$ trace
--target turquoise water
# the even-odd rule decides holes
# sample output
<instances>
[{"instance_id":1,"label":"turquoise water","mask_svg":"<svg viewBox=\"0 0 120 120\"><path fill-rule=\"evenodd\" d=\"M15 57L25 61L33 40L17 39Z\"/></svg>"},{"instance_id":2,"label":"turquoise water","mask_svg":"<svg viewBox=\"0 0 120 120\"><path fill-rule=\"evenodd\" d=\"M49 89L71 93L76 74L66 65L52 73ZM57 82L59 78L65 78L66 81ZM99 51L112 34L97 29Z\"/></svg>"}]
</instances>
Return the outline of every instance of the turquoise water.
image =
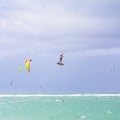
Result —
<instances>
[{"instance_id":1,"label":"turquoise water","mask_svg":"<svg viewBox=\"0 0 120 120\"><path fill-rule=\"evenodd\" d=\"M14 96L9 97L7 96L5 97L0 97L0 120L120 120L120 96L101 96L103 97L95 96L27 96L20 97Z\"/></svg>"}]
</instances>

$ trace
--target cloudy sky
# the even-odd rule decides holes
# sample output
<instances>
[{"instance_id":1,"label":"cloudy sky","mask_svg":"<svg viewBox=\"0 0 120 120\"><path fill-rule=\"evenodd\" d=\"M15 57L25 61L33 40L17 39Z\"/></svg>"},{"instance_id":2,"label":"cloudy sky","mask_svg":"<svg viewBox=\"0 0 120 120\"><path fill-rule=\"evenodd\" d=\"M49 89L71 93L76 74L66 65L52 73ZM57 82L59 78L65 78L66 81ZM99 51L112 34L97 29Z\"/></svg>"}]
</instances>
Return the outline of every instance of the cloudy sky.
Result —
<instances>
[{"instance_id":1,"label":"cloudy sky","mask_svg":"<svg viewBox=\"0 0 120 120\"><path fill-rule=\"evenodd\" d=\"M1 0L0 3L0 71L0 94L11 94L18 93L16 94L29 93L51 94L82 93L120 93L120 26L120 0L45 0ZM31 67L31 72L32 73L28 74L24 67L25 59L32 58ZM64 58L63 60L64 66L59 66L56 64L59 59L59 55L63 52L64 54ZM18 72L18 68L22 68L22 72Z\"/></svg>"}]
</instances>

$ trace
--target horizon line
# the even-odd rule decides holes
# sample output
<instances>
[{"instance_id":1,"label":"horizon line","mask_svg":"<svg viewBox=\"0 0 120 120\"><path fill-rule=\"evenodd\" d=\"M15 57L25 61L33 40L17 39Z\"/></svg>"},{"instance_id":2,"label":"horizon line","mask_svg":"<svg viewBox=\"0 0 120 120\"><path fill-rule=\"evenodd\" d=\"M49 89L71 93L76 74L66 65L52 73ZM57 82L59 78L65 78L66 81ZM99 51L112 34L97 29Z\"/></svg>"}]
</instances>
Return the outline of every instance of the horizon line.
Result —
<instances>
[{"instance_id":1,"label":"horizon line","mask_svg":"<svg viewBox=\"0 0 120 120\"><path fill-rule=\"evenodd\" d=\"M110 97L108 96L120 96L120 94L0 94L0 97L38 97L36 96L40 97L39 96L43 97L41 96L46 97L44 96L48 97L46 96L50 97L48 96L52 97L53 96L54 97L59 96L63 97L61 96L87 96L85 97L90 96L94 96L98 97L102 96L100 97L104 96L102 97L106 96Z\"/></svg>"}]
</instances>

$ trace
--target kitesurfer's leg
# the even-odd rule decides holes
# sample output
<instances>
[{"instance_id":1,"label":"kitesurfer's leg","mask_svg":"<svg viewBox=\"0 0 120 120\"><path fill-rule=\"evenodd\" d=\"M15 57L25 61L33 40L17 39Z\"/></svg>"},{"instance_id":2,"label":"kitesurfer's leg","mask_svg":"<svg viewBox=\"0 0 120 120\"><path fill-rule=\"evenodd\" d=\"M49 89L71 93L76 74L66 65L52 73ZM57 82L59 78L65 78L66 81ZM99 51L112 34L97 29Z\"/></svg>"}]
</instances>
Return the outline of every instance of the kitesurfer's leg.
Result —
<instances>
[{"instance_id":1,"label":"kitesurfer's leg","mask_svg":"<svg viewBox=\"0 0 120 120\"><path fill-rule=\"evenodd\" d=\"M62 63L62 58L60 58L60 63Z\"/></svg>"}]
</instances>

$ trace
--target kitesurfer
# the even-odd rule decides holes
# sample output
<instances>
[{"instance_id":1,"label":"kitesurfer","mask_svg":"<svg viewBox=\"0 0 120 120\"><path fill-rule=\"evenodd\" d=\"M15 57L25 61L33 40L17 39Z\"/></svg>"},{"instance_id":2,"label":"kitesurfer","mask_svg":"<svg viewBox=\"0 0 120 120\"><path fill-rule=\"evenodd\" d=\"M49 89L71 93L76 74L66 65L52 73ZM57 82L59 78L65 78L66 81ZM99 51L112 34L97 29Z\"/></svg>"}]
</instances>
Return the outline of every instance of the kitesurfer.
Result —
<instances>
[{"instance_id":1,"label":"kitesurfer","mask_svg":"<svg viewBox=\"0 0 120 120\"><path fill-rule=\"evenodd\" d=\"M64 56L63 54L64 53L60 54L60 58L59 62L62 63L62 60Z\"/></svg>"}]
</instances>

